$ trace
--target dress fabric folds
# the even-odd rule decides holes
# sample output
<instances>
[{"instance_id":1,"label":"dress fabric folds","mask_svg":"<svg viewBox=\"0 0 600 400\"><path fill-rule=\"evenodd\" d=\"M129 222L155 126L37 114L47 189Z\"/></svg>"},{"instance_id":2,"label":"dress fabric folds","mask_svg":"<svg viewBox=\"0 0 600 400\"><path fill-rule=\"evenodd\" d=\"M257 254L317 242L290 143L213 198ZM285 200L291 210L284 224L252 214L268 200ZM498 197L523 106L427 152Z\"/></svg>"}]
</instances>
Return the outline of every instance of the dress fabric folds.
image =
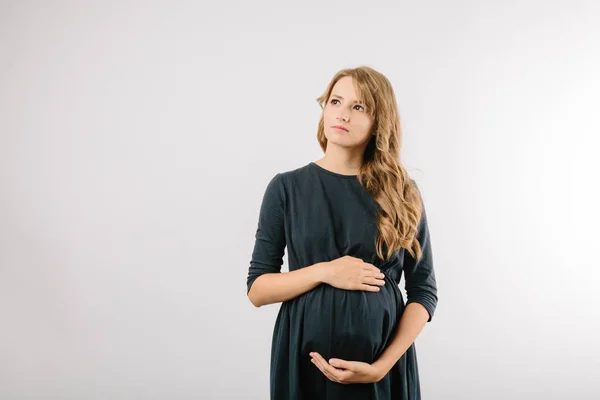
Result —
<instances>
[{"instance_id":1,"label":"dress fabric folds","mask_svg":"<svg viewBox=\"0 0 600 400\"><path fill-rule=\"evenodd\" d=\"M419 400L421 395L416 349L414 342L383 379L376 383L360 384L342 384L329 380L310 360L309 352L316 351L326 359L334 358L371 363L375 362L393 338L401 316L407 304L417 301L427 309L430 322L437 304L437 289L426 213L424 207L419 225L417 238L421 244L423 256L418 262L402 248L389 261L383 261L377 257L375 248L377 204L360 184L356 176L337 174L312 162L294 170L278 173L268 183L262 201L247 281L247 291L262 273L280 273L286 248L289 270L293 271L320 262L330 261L348 254L378 267L384 274L386 283L379 292L339 289L327 284L321 284L311 290L281 304L273 330L270 367L270 399L276 400ZM405 280L406 302L399 287L402 272Z\"/></svg>"}]
</instances>

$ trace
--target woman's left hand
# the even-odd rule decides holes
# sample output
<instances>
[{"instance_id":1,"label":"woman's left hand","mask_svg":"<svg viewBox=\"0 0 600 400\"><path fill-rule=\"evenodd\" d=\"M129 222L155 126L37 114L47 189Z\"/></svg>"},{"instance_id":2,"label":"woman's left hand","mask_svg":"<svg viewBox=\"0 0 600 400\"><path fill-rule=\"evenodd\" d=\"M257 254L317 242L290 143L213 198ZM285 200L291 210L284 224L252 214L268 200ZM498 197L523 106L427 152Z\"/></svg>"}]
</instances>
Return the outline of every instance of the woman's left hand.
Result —
<instances>
[{"instance_id":1,"label":"woman's left hand","mask_svg":"<svg viewBox=\"0 0 600 400\"><path fill-rule=\"evenodd\" d=\"M343 384L360 383L375 383L382 379L385 374L380 371L374 366L368 363L355 361L349 361L332 358L327 362L319 353L311 352L311 362L317 366L329 380Z\"/></svg>"}]
</instances>

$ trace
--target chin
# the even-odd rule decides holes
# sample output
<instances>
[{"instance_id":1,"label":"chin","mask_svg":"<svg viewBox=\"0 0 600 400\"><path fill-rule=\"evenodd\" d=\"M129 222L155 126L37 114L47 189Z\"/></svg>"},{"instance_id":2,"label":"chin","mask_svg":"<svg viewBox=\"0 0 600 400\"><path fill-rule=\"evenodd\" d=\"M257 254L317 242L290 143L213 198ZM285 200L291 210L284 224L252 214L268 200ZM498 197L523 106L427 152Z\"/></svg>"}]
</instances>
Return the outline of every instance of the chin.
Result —
<instances>
[{"instance_id":1,"label":"chin","mask_svg":"<svg viewBox=\"0 0 600 400\"><path fill-rule=\"evenodd\" d=\"M351 140L348 136L348 133L343 133L335 131L331 132L329 132L325 134L328 140L339 142L347 142Z\"/></svg>"},{"instance_id":2,"label":"chin","mask_svg":"<svg viewBox=\"0 0 600 400\"><path fill-rule=\"evenodd\" d=\"M327 141L334 144L340 144L338 145L348 144L348 140L345 140L341 139L335 135L326 135Z\"/></svg>"},{"instance_id":3,"label":"chin","mask_svg":"<svg viewBox=\"0 0 600 400\"><path fill-rule=\"evenodd\" d=\"M333 139L335 140L328 140L328 144L334 145L340 147L349 149L357 146L358 145L357 143L341 140L337 140Z\"/></svg>"}]
</instances>

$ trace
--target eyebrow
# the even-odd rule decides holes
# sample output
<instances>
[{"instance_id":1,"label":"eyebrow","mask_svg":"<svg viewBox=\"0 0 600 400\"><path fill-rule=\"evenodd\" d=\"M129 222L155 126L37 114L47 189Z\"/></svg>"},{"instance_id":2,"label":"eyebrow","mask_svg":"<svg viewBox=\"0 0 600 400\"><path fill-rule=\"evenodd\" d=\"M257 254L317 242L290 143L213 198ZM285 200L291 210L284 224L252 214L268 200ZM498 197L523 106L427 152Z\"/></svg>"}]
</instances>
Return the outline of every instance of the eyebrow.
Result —
<instances>
[{"instance_id":1,"label":"eyebrow","mask_svg":"<svg viewBox=\"0 0 600 400\"><path fill-rule=\"evenodd\" d=\"M340 99L344 100L342 96L336 94L332 94L331 98L332 97L336 97ZM356 100L355 103L363 104L364 103L360 100Z\"/></svg>"}]
</instances>

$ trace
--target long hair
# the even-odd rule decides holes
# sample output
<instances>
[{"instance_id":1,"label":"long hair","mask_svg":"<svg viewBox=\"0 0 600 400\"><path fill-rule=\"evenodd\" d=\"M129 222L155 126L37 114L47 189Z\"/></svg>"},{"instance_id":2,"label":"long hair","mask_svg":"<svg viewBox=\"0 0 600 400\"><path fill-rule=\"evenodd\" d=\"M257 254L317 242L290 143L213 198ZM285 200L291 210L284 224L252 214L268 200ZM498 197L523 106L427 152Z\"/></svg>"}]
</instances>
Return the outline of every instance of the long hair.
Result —
<instances>
[{"instance_id":1,"label":"long hair","mask_svg":"<svg viewBox=\"0 0 600 400\"><path fill-rule=\"evenodd\" d=\"M399 113L395 96L391 83L384 75L369 67L363 66L357 68L341 70L334 75L323 94L316 99L324 110L334 86L339 79L346 76L352 76L355 90L365 106L365 110L373 119L372 136L365 150L363 163L358 174L359 182L378 204L378 215L377 220L378 234L375 242L377 254L381 259L389 259L397 251L404 247L417 261L422 257L421 247L416 236L423 208L420 192L415 183L408 175L400 162L400 154L402 138ZM327 139L324 133L324 121L322 113L318 126L317 138L321 148L325 153L327 145ZM387 246L386 257L382 256Z\"/></svg>"}]
</instances>

